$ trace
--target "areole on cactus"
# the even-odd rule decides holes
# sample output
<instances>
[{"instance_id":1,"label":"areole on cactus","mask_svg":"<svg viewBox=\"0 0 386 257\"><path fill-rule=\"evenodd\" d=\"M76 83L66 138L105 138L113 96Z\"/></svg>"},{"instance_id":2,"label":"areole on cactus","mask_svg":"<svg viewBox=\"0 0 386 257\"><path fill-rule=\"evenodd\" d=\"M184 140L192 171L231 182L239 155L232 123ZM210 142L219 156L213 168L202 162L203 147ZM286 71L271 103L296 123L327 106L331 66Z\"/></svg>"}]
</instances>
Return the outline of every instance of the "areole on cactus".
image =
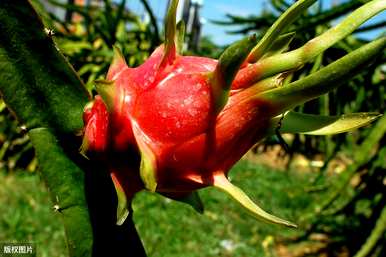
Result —
<instances>
[{"instance_id":1,"label":"areole on cactus","mask_svg":"<svg viewBox=\"0 0 386 257\"><path fill-rule=\"evenodd\" d=\"M336 88L342 80L370 61L386 46L385 36L358 49L303 79L283 85L285 77L352 32L368 19L386 8L386 2L381 0L370 1L344 19L340 24L295 50L286 52L294 33L283 33L302 11L313 4L316 0L300 0L287 10L260 41L253 35L230 46L218 60L200 57L182 55L183 23L176 24L176 11L178 0L173 0L170 5L165 26L165 43L156 49L145 63L136 68L129 68L118 48L105 80L96 82L97 95L92 103L84 109L84 138L81 150L87 157L104 163L109 170L118 194L117 224L122 224L128 214L128 205L136 192L146 189L176 200L187 202L199 211L204 210L196 190L209 186L217 187L227 193L258 219L295 228L293 223L274 216L261 209L240 189L228 181L227 174L231 167L258 141L274 133L280 123L281 133L301 133L323 135L344 132L367 124L377 118L380 114L372 113L351 114L340 117L332 117L302 114L291 111L294 107Z\"/></svg>"}]
</instances>

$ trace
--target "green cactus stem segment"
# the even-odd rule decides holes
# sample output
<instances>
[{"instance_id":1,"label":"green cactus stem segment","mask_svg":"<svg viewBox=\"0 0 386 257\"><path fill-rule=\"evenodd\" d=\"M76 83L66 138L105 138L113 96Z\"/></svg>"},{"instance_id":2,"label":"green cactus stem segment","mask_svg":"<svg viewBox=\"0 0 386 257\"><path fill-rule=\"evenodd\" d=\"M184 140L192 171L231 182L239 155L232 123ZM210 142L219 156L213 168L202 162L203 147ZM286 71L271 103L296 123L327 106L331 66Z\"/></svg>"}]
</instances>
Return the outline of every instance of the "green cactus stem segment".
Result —
<instances>
[{"instance_id":1,"label":"green cactus stem segment","mask_svg":"<svg viewBox=\"0 0 386 257\"><path fill-rule=\"evenodd\" d=\"M214 177L214 186L230 195L233 198L243 207L248 210L250 214L256 218L263 221L295 228L298 226L295 224L280 218L268 213L255 204L241 189L230 183L223 173L220 173Z\"/></svg>"},{"instance_id":2,"label":"green cactus stem segment","mask_svg":"<svg viewBox=\"0 0 386 257\"><path fill-rule=\"evenodd\" d=\"M19 121L29 129L44 127L55 128L59 133L72 134L81 131L83 124L81 119L83 107L91 98L79 77L63 55L59 52L52 39L45 33L43 24L41 19L28 1L22 1L2 0L0 4L0 69L1 73L0 82L1 97L7 105L17 116Z\"/></svg>"},{"instance_id":3,"label":"green cactus stem segment","mask_svg":"<svg viewBox=\"0 0 386 257\"><path fill-rule=\"evenodd\" d=\"M211 81L211 86L212 96L214 101L215 111L216 114L220 112L226 104L228 100L230 88L233 81L237 73L251 50L256 43L256 34L239 41L228 47L220 57L215 69L214 72L210 73L209 77Z\"/></svg>"},{"instance_id":4,"label":"green cactus stem segment","mask_svg":"<svg viewBox=\"0 0 386 257\"><path fill-rule=\"evenodd\" d=\"M314 73L302 79L291 83L286 86L267 91L260 94L256 97L272 102L276 109L273 111L272 115L275 116L293 108L328 92L340 86L340 82L344 81L348 77L355 73L355 71L359 69L375 58L386 46L386 37L383 37L357 49L338 60L334 62Z\"/></svg>"},{"instance_id":5,"label":"green cactus stem segment","mask_svg":"<svg viewBox=\"0 0 386 257\"><path fill-rule=\"evenodd\" d=\"M91 252L93 241L93 234L88 212L84 184L84 171L73 161L68 156L60 144L52 129L44 128L36 128L29 131L30 138L35 148L40 167L40 171L48 188L53 202L58 205L60 211L56 213L60 215L63 220L65 227L69 256L87 256L91 257Z\"/></svg>"},{"instance_id":6,"label":"green cactus stem segment","mask_svg":"<svg viewBox=\"0 0 386 257\"><path fill-rule=\"evenodd\" d=\"M300 0L295 3L281 15L277 21L271 26L267 32L259 42L253 49L246 60L250 63L254 63L260 59L265 53L268 49L281 33L282 33L309 7L317 1L315 0Z\"/></svg>"},{"instance_id":7,"label":"green cactus stem segment","mask_svg":"<svg viewBox=\"0 0 386 257\"><path fill-rule=\"evenodd\" d=\"M184 48L185 30L185 22L182 20L177 23L176 30L177 34L176 35L176 47L177 53L182 55L183 53Z\"/></svg>"},{"instance_id":8,"label":"green cactus stem segment","mask_svg":"<svg viewBox=\"0 0 386 257\"><path fill-rule=\"evenodd\" d=\"M111 173L111 177L117 194L117 198L118 202L117 207L117 219L116 224L118 225L122 225L127 218L129 214L129 211L127 198L122 186L121 185L118 180L113 173Z\"/></svg>"},{"instance_id":9,"label":"green cactus stem segment","mask_svg":"<svg viewBox=\"0 0 386 257\"><path fill-rule=\"evenodd\" d=\"M281 123L282 125L280 129L280 133L298 133L312 135L329 135L347 132L357 128L362 127L368 124L382 116L381 114L377 113L357 113L347 114L339 116L323 116L310 114L306 114L294 112L291 111L286 113ZM276 127L279 121L283 117L279 116L274 118L271 122L272 123L271 134L273 134Z\"/></svg>"},{"instance_id":10,"label":"green cactus stem segment","mask_svg":"<svg viewBox=\"0 0 386 257\"><path fill-rule=\"evenodd\" d=\"M295 50L266 58L258 62L246 67L246 71L239 74L236 80L241 79L245 83L249 83L250 85L259 80L273 75L282 72L290 70L297 69L306 63L311 61L324 51L353 32L357 28L372 17L386 9L386 1L382 0L375 0L367 3L350 14L338 25L328 30L321 35L311 40L301 47Z\"/></svg>"},{"instance_id":11,"label":"green cactus stem segment","mask_svg":"<svg viewBox=\"0 0 386 257\"><path fill-rule=\"evenodd\" d=\"M171 64L175 60L176 50L175 38L176 34L176 13L179 0L172 0L169 5L165 25L165 32L164 53L160 66L164 67Z\"/></svg>"}]
</instances>

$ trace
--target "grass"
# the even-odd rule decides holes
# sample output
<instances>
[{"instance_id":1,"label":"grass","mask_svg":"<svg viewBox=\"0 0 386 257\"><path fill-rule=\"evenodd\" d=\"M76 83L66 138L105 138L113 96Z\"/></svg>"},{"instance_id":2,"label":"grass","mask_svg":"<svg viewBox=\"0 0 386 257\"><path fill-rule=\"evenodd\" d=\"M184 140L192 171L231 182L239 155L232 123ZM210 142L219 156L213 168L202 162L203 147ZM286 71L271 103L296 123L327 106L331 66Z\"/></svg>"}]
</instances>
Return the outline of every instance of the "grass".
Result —
<instances>
[{"instance_id":1,"label":"grass","mask_svg":"<svg viewBox=\"0 0 386 257\"><path fill-rule=\"evenodd\" d=\"M59 219L55 214L47 191L37 175L26 172L17 172L12 175L5 175L4 172L0 172L0 243L11 243L32 242L36 245L37 256L42 257L62 257L66 256L66 251L64 239L64 229Z\"/></svg>"},{"instance_id":2,"label":"grass","mask_svg":"<svg viewBox=\"0 0 386 257\"><path fill-rule=\"evenodd\" d=\"M245 212L224 193L212 188L199 191L205 205L205 213L201 215L195 212L190 206L169 200L156 194L144 192L137 195L133 205L135 222L149 257L157 257L166 256L170 257L225 256L239 257L237 256L270 256L275 241L285 237L297 235L301 230L290 229L257 221ZM60 221L53 211L47 191L38 176L21 172L6 176L0 171L0 242L35 242L37 246L38 256L65 256L64 232ZM310 175L274 171L268 168L256 165L246 161L241 161L230 173L231 181L239 186L249 194L262 207L278 216L297 222L307 210L314 208L314 204L322 195L305 193L304 188L309 183Z\"/></svg>"}]
</instances>

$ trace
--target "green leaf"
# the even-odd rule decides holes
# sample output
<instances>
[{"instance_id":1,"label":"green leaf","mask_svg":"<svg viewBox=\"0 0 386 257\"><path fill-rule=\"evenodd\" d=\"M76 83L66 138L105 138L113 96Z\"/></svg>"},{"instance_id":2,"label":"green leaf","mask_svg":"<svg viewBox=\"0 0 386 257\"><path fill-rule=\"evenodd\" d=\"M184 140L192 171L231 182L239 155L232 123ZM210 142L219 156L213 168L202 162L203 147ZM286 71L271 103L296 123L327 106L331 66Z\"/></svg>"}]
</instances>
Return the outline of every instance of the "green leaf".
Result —
<instances>
[{"instance_id":1,"label":"green leaf","mask_svg":"<svg viewBox=\"0 0 386 257\"><path fill-rule=\"evenodd\" d=\"M251 36L243 39L233 44L226 49L220 57L217 65L214 72L210 73L211 85L212 96L214 100L215 108L216 113L219 113L226 104L228 99L230 87L238 71L248 55L250 51L256 43L256 35Z\"/></svg>"},{"instance_id":2,"label":"green leaf","mask_svg":"<svg viewBox=\"0 0 386 257\"><path fill-rule=\"evenodd\" d=\"M293 223L277 217L273 215L268 213L262 209L251 200L242 190L231 183L228 180L224 175L215 176L213 185L218 188L227 193L243 207L253 216L258 219L262 221L296 228L298 226Z\"/></svg>"},{"instance_id":3,"label":"green leaf","mask_svg":"<svg viewBox=\"0 0 386 257\"><path fill-rule=\"evenodd\" d=\"M0 6L0 90L5 102L17 115L20 121L25 124L27 128L48 127L64 133L73 133L80 130L83 126L82 117L83 107L89 100L89 96L78 76L57 49L51 38L45 33L43 24L31 6L27 1L2 0Z\"/></svg>"},{"instance_id":4,"label":"green leaf","mask_svg":"<svg viewBox=\"0 0 386 257\"><path fill-rule=\"evenodd\" d=\"M289 32L291 33L287 33L280 36L272 43L272 45L262 57L263 58L267 58L267 57L282 53L288 49L289 45L295 36L296 33L294 32Z\"/></svg>"},{"instance_id":5,"label":"green leaf","mask_svg":"<svg viewBox=\"0 0 386 257\"><path fill-rule=\"evenodd\" d=\"M71 257L83 257L92 255L93 234L90 222L85 193L84 188L84 175L83 171L77 164L73 162L60 145L53 131L45 128L37 128L29 131L29 135L36 150L40 169L42 175L50 192L52 200L55 204L54 208L61 217L65 225L66 237L69 250Z\"/></svg>"},{"instance_id":6,"label":"green leaf","mask_svg":"<svg viewBox=\"0 0 386 257\"><path fill-rule=\"evenodd\" d=\"M315 0L299 0L288 9L278 18L276 22L272 25L264 36L254 48L248 57L248 62L253 63L257 61L264 55L267 50L277 38L281 34L285 31L286 28L290 25L311 5L317 1Z\"/></svg>"},{"instance_id":7,"label":"green leaf","mask_svg":"<svg viewBox=\"0 0 386 257\"><path fill-rule=\"evenodd\" d=\"M290 111L285 116L281 123L283 123L281 127L280 132L285 133L299 133L313 135L328 135L342 133L364 126L377 119L382 115L378 113L357 113L347 114L339 116L324 116L298 113ZM280 117L277 117L273 123L275 128Z\"/></svg>"},{"instance_id":8,"label":"green leaf","mask_svg":"<svg viewBox=\"0 0 386 257\"><path fill-rule=\"evenodd\" d=\"M144 144L142 144L141 153L140 174L140 176L145 186L145 188L152 192L156 191L157 184L156 177L156 160L154 155L149 148L145 148Z\"/></svg>"},{"instance_id":9,"label":"green leaf","mask_svg":"<svg viewBox=\"0 0 386 257\"><path fill-rule=\"evenodd\" d=\"M97 80L93 82L96 84L96 89L98 93L102 98L107 107L110 112L114 109L114 105L115 93L116 90L114 81L102 80Z\"/></svg>"},{"instance_id":10,"label":"green leaf","mask_svg":"<svg viewBox=\"0 0 386 257\"><path fill-rule=\"evenodd\" d=\"M301 47L295 50L287 52L282 54L276 55L260 60L252 65L248 70L248 75L250 83L253 83L261 79L286 71L297 69L304 65L304 64L312 61L324 51L332 46L353 32L364 23L372 17L386 9L386 1L382 0L372 0L354 11L342 20L339 24L313 39L309 41Z\"/></svg>"},{"instance_id":11,"label":"green leaf","mask_svg":"<svg viewBox=\"0 0 386 257\"><path fill-rule=\"evenodd\" d=\"M128 67L124 56L121 50L118 46L113 46L113 58L108 71L106 78L109 80L113 81L115 80L117 75L124 69L127 67Z\"/></svg>"},{"instance_id":12,"label":"green leaf","mask_svg":"<svg viewBox=\"0 0 386 257\"><path fill-rule=\"evenodd\" d=\"M117 202L118 200L117 209L117 219L116 224L118 225L122 225L125 221L129 215L129 203L127 199L126 195L122 186L112 172L111 176L117 195Z\"/></svg>"},{"instance_id":13,"label":"green leaf","mask_svg":"<svg viewBox=\"0 0 386 257\"><path fill-rule=\"evenodd\" d=\"M145 188L152 192L155 192L157 187L156 170L157 172L157 160L155 155L152 150L147 144L143 138L146 137L140 129L135 121L133 121L132 124L134 134L139 150L141 154L140 173L141 180L143 181Z\"/></svg>"},{"instance_id":14,"label":"green leaf","mask_svg":"<svg viewBox=\"0 0 386 257\"><path fill-rule=\"evenodd\" d=\"M284 111L292 109L296 106L320 96L336 88L349 77L355 74L360 69L374 59L386 46L386 36L361 47L314 73L306 77L291 83L286 86L264 92L256 97L264 99L271 102L275 109L272 115L278 115Z\"/></svg>"}]
</instances>

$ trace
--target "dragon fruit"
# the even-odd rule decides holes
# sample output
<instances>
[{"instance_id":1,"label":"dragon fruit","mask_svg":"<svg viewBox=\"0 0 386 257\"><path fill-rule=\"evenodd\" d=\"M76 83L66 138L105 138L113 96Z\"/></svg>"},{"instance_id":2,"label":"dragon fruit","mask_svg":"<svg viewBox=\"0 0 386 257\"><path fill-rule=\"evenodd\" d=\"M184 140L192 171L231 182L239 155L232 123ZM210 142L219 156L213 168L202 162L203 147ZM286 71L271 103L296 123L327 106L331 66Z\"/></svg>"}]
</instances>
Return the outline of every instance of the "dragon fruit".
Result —
<instances>
[{"instance_id":1,"label":"dragon fruit","mask_svg":"<svg viewBox=\"0 0 386 257\"><path fill-rule=\"evenodd\" d=\"M281 133L294 132L317 134L327 134L343 132L367 124L379 115L371 113L352 114L341 117L322 117L291 112L293 107L327 92L335 87L334 82L351 72L364 62L362 55L374 54L385 46L384 38L359 49L304 79L283 86L283 81L287 75L300 67L352 31L369 18L384 8L385 2L372 1L351 14L341 24L309 42L301 48L285 53L294 33L282 34L285 29L302 11L316 1L299 1L286 12L258 43L254 35L240 41L226 49L218 60L202 57L181 55L183 28L180 22L176 27L175 15L178 1L171 1L165 28L166 42L157 48L145 63L135 68L128 67L123 56L117 47L105 81L96 81L97 96L84 110L84 138L81 150L88 158L102 161L107 167L117 190L118 198L117 223L122 224L128 214L128 205L137 191L147 189L173 199L189 203L198 211L204 210L196 190L210 186L216 187L227 193L257 218L274 223L295 227L293 223L274 216L261 209L240 189L228 181L227 174L231 167L258 141L280 129Z\"/></svg>"}]
</instances>

